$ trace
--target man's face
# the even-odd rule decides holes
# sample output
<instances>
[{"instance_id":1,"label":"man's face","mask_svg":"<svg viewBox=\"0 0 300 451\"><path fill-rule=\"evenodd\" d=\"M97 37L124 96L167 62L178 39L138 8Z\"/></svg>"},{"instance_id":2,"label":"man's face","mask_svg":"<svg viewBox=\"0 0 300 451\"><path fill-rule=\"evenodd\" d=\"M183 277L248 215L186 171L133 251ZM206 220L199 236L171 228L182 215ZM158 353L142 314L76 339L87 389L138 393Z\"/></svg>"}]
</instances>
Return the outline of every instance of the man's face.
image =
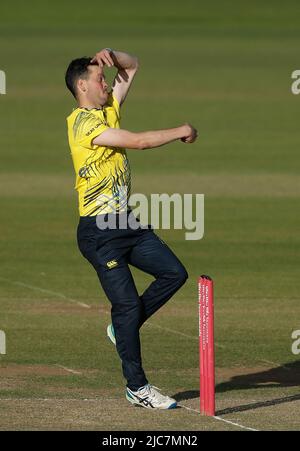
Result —
<instances>
[{"instance_id":1,"label":"man's face","mask_svg":"<svg viewBox=\"0 0 300 451\"><path fill-rule=\"evenodd\" d=\"M89 65L88 68L89 74L84 84L85 94L88 100L93 103L99 105L103 105L107 102L108 94L107 90L108 88L103 71L98 65Z\"/></svg>"}]
</instances>

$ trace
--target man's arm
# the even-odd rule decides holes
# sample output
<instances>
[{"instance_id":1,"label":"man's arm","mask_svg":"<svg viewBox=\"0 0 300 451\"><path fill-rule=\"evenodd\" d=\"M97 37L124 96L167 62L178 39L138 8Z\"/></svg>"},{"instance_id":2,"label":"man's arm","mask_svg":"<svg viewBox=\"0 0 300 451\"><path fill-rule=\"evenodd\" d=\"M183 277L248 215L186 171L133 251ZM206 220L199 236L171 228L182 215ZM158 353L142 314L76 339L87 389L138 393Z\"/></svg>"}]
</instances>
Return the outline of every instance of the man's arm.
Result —
<instances>
[{"instance_id":1,"label":"man's arm","mask_svg":"<svg viewBox=\"0 0 300 451\"><path fill-rule=\"evenodd\" d=\"M137 57L129 55L127 53L109 49L103 49L95 55L91 62L97 61L100 67L103 67L103 65L107 65L109 67L115 66L118 70L113 82L112 86L114 95L118 101L120 105L124 102L130 88L131 84L138 69L138 61Z\"/></svg>"},{"instance_id":2,"label":"man's arm","mask_svg":"<svg viewBox=\"0 0 300 451\"><path fill-rule=\"evenodd\" d=\"M197 137L197 131L189 123L182 126L170 129L151 131L136 133L120 129L109 128L93 139L93 145L96 145L108 147L119 147L131 149L146 149L158 147L179 139L186 143L193 143Z\"/></svg>"}]
</instances>

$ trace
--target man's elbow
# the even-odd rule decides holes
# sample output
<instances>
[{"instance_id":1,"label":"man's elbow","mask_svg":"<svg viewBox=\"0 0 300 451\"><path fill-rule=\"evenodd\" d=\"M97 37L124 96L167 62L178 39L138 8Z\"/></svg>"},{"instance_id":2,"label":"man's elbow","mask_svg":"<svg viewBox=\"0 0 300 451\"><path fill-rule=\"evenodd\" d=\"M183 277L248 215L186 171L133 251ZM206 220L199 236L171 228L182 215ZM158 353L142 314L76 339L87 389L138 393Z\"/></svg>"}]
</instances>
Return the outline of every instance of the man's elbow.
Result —
<instances>
[{"instance_id":1,"label":"man's elbow","mask_svg":"<svg viewBox=\"0 0 300 451\"><path fill-rule=\"evenodd\" d=\"M133 61L131 67L132 71L133 69L135 73L139 68L139 61L138 57L134 56L136 57L133 57Z\"/></svg>"},{"instance_id":2,"label":"man's elbow","mask_svg":"<svg viewBox=\"0 0 300 451\"><path fill-rule=\"evenodd\" d=\"M133 134L131 141L127 147L133 149L139 150L143 150L149 148L149 143L147 143L145 138L144 137L139 135L139 133L135 133L137 134Z\"/></svg>"}]
</instances>

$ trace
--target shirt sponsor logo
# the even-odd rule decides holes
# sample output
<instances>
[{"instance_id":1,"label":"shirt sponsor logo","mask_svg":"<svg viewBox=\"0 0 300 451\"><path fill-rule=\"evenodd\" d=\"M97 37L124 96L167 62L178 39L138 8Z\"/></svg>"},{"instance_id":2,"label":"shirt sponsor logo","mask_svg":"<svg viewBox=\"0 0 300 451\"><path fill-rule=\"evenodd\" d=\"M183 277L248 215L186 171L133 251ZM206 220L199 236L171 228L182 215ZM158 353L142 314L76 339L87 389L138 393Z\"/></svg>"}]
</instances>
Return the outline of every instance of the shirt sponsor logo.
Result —
<instances>
[{"instance_id":1,"label":"shirt sponsor logo","mask_svg":"<svg viewBox=\"0 0 300 451\"><path fill-rule=\"evenodd\" d=\"M100 127L103 123L101 122L96 125L86 133L86 136L88 136L93 133L93 131Z\"/></svg>"},{"instance_id":2,"label":"shirt sponsor logo","mask_svg":"<svg viewBox=\"0 0 300 451\"><path fill-rule=\"evenodd\" d=\"M116 260L112 260L110 261L106 263L108 264L106 264L109 269L111 269L117 266L118 266L118 262Z\"/></svg>"}]
</instances>

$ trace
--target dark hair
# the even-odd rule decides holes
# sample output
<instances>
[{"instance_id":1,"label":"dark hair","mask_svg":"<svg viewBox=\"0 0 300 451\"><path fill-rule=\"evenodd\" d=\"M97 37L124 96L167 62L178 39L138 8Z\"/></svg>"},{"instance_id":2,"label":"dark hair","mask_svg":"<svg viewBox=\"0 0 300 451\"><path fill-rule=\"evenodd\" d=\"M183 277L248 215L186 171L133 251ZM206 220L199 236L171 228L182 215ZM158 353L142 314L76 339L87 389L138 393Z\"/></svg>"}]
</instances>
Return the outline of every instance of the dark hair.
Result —
<instances>
[{"instance_id":1,"label":"dark hair","mask_svg":"<svg viewBox=\"0 0 300 451\"><path fill-rule=\"evenodd\" d=\"M88 65L96 65L99 63L95 62L91 63L91 57L82 57L72 60L68 67L65 75L65 79L66 85L76 99L76 83L79 78L83 78L86 79L88 75Z\"/></svg>"}]
</instances>

